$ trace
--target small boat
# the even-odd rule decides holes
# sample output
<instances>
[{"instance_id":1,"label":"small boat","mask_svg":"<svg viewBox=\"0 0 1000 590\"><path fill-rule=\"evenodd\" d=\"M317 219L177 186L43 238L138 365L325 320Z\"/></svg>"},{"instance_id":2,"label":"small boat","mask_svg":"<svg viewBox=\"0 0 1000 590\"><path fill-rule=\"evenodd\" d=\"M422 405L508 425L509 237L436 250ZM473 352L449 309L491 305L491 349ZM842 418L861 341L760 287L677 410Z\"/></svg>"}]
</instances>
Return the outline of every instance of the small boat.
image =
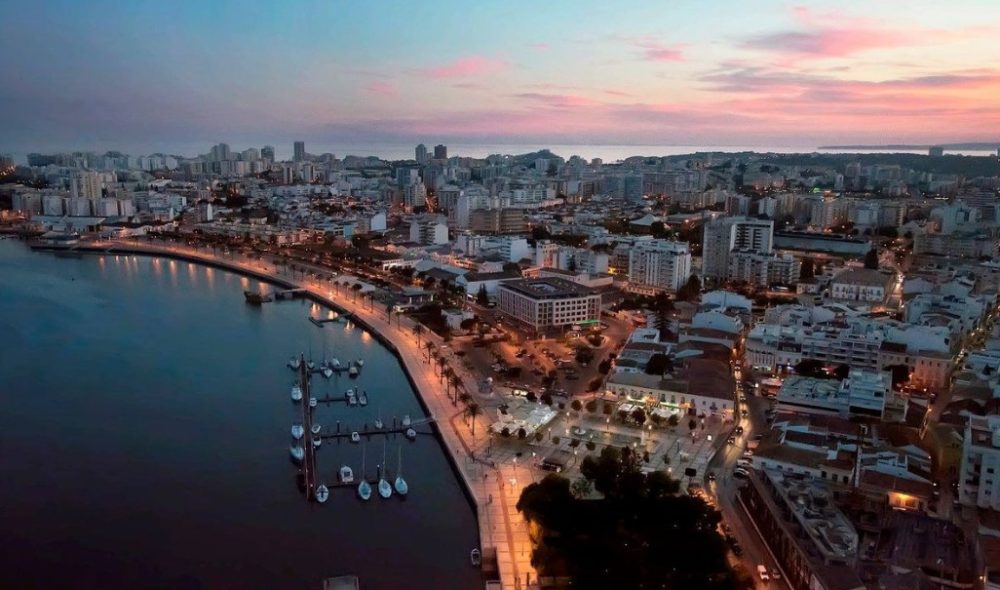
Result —
<instances>
[{"instance_id":1,"label":"small boat","mask_svg":"<svg viewBox=\"0 0 1000 590\"><path fill-rule=\"evenodd\" d=\"M300 367L300 360L297 358L293 357L289 360L288 365L291 369L296 370Z\"/></svg>"},{"instance_id":2,"label":"small boat","mask_svg":"<svg viewBox=\"0 0 1000 590\"><path fill-rule=\"evenodd\" d=\"M359 396L358 400L360 405L365 407L368 403L368 397L366 391L362 390L359 394Z\"/></svg>"},{"instance_id":3,"label":"small boat","mask_svg":"<svg viewBox=\"0 0 1000 590\"><path fill-rule=\"evenodd\" d=\"M408 492L408 485L401 475L401 447L400 445L398 454L397 475L394 481L394 488L397 493L402 496L406 496Z\"/></svg>"},{"instance_id":4,"label":"small boat","mask_svg":"<svg viewBox=\"0 0 1000 590\"><path fill-rule=\"evenodd\" d=\"M363 500L366 501L370 499L372 490L370 485L366 479L366 447L363 447L363 458L361 476L361 480L357 489L359 497Z\"/></svg>"},{"instance_id":5,"label":"small boat","mask_svg":"<svg viewBox=\"0 0 1000 590\"><path fill-rule=\"evenodd\" d=\"M364 366L364 360L362 359L358 359L356 362L356 363L359 368Z\"/></svg>"},{"instance_id":6,"label":"small boat","mask_svg":"<svg viewBox=\"0 0 1000 590\"><path fill-rule=\"evenodd\" d=\"M478 548L471 550L470 555L470 561L473 566L480 566L481 562L481 553Z\"/></svg>"},{"instance_id":7,"label":"small boat","mask_svg":"<svg viewBox=\"0 0 1000 590\"><path fill-rule=\"evenodd\" d=\"M292 459L296 462L301 462L304 458L304 449L300 446L296 445L291 447L290 448L290 454Z\"/></svg>"},{"instance_id":8,"label":"small boat","mask_svg":"<svg viewBox=\"0 0 1000 590\"><path fill-rule=\"evenodd\" d=\"M317 435L321 432L321 428L322 428L320 424L313 424L311 428L311 433L315 435Z\"/></svg>"},{"instance_id":9,"label":"small boat","mask_svg":"<svg viewBox=\"0 0 1000 590\"><path fill-rule=\"evenodd\" d=\"M370 499L372 491L370 484L366 480L362 480L359 484L357 490L358 490L358 494L361 499L366 501Z\"/></svg>"},{"instance_id":10,"label":"small boat","mask_svg":"<svg viewBox=\"0 0 1000 590\"><path fill-rule=\"evenodd\" d=\"M325 503L329 496L329 490L326 485L321 484L316 488L315 493L315 498L318 503Z\"/></svg>"},{"instance_id":11,"label":"small boat","mask_svg":"<svg viewBox=\"0 0 1000 590\"><path fill-rule=\"evenodd\" d=\"M392 493L392 487L386 479L382 476L381 471L381 465L379 469L380 477L378 483L378 491L379 495L383 498L387 498L391 497Z\"/></svg>"},{"instance_id":12,"label":"small boat","mask_svg":"<svg viewBox=\"0 0 1000 590\"><path fill-rule=\"evenodd\" d=\"M313 408L317 407L318 403L318 400L314 397L310 397L309 401L309 405L312 409Z\"/></svg>"},{"instance_id":13,"label":"small boat","mask_svg":"<svg viewBox=\"0 0 1000 590\"><path fill-rule=\"evenodd\" d=\"M314 436L312 439L312 443L314 447L314 448L319 447L320 447L322 443L322 439L318 436Z\"/></svg>"},{"instance_id":14,"label":"small boat","mask_svg":"<svg viewBox=\"0 0 1000 590\"><path fill-rule=\"evenodd\" d=\"M348 373L349 377L357 377L359 373L359 369L356 365L352 364L348 369Z\"/></svg>"},{"instance_id":15,"label":"small boat","mask_svg":"<svg viewBox=\"0 0 1000 590\"><path fill-rule=\"evenodd\" d=\"M350 438L353 443L357 443L360 442L360 435L357 431L353 431Z\"/></svg>"},{"instance_id":16,"label":"small boat","mask_svg":"<svg viewBox=\"0 0 1000 590\"><path fill-rule=\"evenodd\" d=\"M404 415L404 416L402 420L402 425L405 427L409 427L411 423L411 420L409 415Z\"/></svg>"},{"instance_id":17,"label":"small boat","mask_svg":"<svg viewBox=\"0 0 1000 590\"><path fill-rule=\"evenodd\" d=\"M291 399L294 401L299 401L303 398L302 389L297 385L293 385L291 389Z\"/></svg>"},{"instance_id":18,"label":"small boat","mask_svg":"<svg viewBox=\"0 0 1000 590\"><path fill-rule=\"evenodd\" d=\"M332 377L333 373L333 371L328 367L324 368L323 367L322 373L323 377L328 379Z\"/></svg>"},{"instance_id":19,"label":"small boat","mask_svg":"<svg viewBox=\"0 0 1000 590\"><path fill-rule=\"evenodd\" d=\"M331 368L336 369L340 368L341 366L339 359L335 358L331 359L333 360L328 361L328 364Z\"/></svg>"},{"instance_id":20,"label":"small boat","mask_svg":"<svg viewBox=\"0 0 1000 590\"><path fill-rule=\"evenodd\" d=\"M354 477L351 467L347 465L343 465L339 471L339 478L341 482L346 484L353 483Z\"/></svg>"},{"instance_id":21,"label":"small boat","mask_svg":"<svg viewBox=\"0 0 1000 590\"><path fill-rule=\"evenodd\" d=\"M417 435L417 432L412 427L406 429L405 434L406 437L411 440L415 440Z\"/></svg>"},{"instance_id":22,"label":"small boat","mask_svg":"<svg viewBox=\"0 0 1000 590\"><path fill-rule=\"evenodd\" d=\"M347 392L347 399L349 406L353 406L357 405L358 401L357 397L353 389L349 389Z\"/></svg>"},{"instance_id":23,"label":"small boat","mask_svg":"<svg viewBox=\"0 0 1000 590\"><path fill-rule=\"evenodd\" d=\"M291 434L294 439L298 440L302 438L304 434L304 429L302 425L297 423L292 425L291 430Z\"/></svg>"},{"instance_id":24,"label":"small boat","mask_svg":"<svg viewBox=\"0 0 1000 590\"><path fill-rule=\"evenodd\" d=\"M384 428L384 424L380 417L381 416L377 417L374 423L375 428L378 429L382 429Z\"/></svg>"},{"instance_id":25,"label":"small boat","mask_svg":"<svg viewBox=\"0 0 1000 590\"><path fill-rule=\"evenodd\" d=\"M311 360L307 362L307 367L311 370L313 370L315 367L315 363Z\"/></svg>"}]
</instances>

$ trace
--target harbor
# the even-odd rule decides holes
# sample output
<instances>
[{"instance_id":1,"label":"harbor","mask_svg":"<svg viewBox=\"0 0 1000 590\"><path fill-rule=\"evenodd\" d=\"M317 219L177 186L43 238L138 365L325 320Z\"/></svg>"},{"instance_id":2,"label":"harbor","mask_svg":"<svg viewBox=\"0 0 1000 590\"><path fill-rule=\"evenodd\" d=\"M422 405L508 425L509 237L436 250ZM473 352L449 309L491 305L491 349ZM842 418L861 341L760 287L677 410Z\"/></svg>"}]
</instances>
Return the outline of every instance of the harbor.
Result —
<instances>
[{"instance_id":1,"label":"harbor","mask_svg":"<svg viewBox=\"0 0 1000 590\"><path fill-rule=\"evenodd\" d=\"M365 359L360 379L311 377L311 396L341 396L348 387L368 389L369 405L317 407L312 419L334 434L338 417L344 429L363 430L380 416L388 429L408 413L415 423L425 414L395 356L370 335L343 322L318 329L307 320L311 304L299 299L253 309L243 304L242 291L268 289L251 278L180 260L114 253L63 259L29 251L22 242L6 240L0 246L13 252L0 257L5 277L14 282L0 295L14 309L31 310L33 323L44 322L54 330L34 331L16 316L1 311L11 349L0 364L9 392L28 392L28 384L45 383L45 395L19 395L0 412L8 455L8 479L0 494L10 524L0 534L8 550L0 560L8 572L32 571L38 587L57 587L94 579L111 566L120 574L115 587L148 587L152 581L171 588L183 574L207 587L278 588L317 588L321 579L348 573L358 576L362 588L403 587L482 588L479 572L469 565L468 550L479 542L476 515L471 507L430 424L416 426L421 433L413 443L402 434L373 435L367 446L367 468L373 496L366 506L338 476L341 465L351 465L358 484L365 444L324 439L316 454L316 483L330 486L328 503L306 502L288 453L291 423L303 421L301 408L288 400L299 373L284 367L293 352L314 350L317 367L324 347L343 361ZM401 444L403 472L411 491L406 500L379 497L375 465L383 461L382 440L387 440L388 484L393 484ZM52 366L35 352L57 338L72 338L61 363ZM43 485L42 462L68 481L87 481L87 486ZM54 555L40 548L60 543L68 535L87 540L87 550L66 546ZM51 432L18 417L48 409ZM134 316L160 325L153 339L134 329ZM370 552L377 545L393 556L396 567L388 568ZM158 531L155 535L136 535L132 522ZM135 295L118 303L114 295L127 290ZM113 309L94 314L106 301L116 301ZM220 534L230 541L220 547L214 541ZM114 334L114 347L102 340ZM409 533L397 535L404 521ZM106 518L112 511L126 520Z\"/></svg>"},{"instance_id":2,"label":"harbor","mask_svg":"<svg viewBox=\"0 0 1000 590\"><path fill-rule=\"evenodd\" d=\"M354 321L396 355L426 414L440 419L432 425L445 444L454 470L464 484L464 490L475 506L479 519L480 545L482 552L482 568L492 588L517 589L527 587L537 578L530 562L530 542L527 529L516 507L516 463L513 470L515 476L507 476L495 465L476 460L470 445L468 425L452 420L456 410L438 385L438 380L410 333L412 322L389 323L385 317L347 299L338 299L317 287L308 289L308 298L339 313L351 313ZM272 271L263 263L240 259L215 256L209 251L202 251L178 245L157 245L141 242L104 242L86 245L85 249L99 252L163 256L202 263L255 277L278 285L285 289L306 288L304 283ZM509 483L505 491L504 482Z\"/></svg>"}]
</instances>

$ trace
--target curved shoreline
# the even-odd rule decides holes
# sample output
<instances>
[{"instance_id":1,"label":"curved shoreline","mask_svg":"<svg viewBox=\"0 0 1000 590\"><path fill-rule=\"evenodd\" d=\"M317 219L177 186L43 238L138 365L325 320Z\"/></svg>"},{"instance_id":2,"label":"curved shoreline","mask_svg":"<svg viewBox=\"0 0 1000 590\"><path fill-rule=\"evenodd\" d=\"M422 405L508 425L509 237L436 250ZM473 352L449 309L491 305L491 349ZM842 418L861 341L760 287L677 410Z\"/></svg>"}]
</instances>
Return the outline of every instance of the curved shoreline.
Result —
<instances>
[{"instance_id":1,"label":"curved shoreline","mask_svg":"<svg viewBox=\"0 0 1000 590\"><path fill-rule=\"evenodd\" d=\"M428 401L434 391L424 391L414 376L414 369L395 343L378 328L339 302L318 293L304 283L281 277L268 271L261 271L240 262L223 260L185 249L173 249L153 244L127 244L119 243L104 245L82 243L70 246L43 244L30 244L32 250L53 252L70 251L85 254L129 255L167 258L215 268L254 279L286 289L305 289L304 295L311 301L332 309L344 315L371 334L396 357L424 413L432 418L431 427L443 448L449 464L461 483L460 487L476 513L476 520L481 549L496 546L488 525L484 520L484 507L489 503L486 497L478 495L469 474L460 465L461 454L468 454L467 446L457 431L452 433L461 445L450 442L441 425L442 421L453 427L450 415L435 415ZM519 580L515 565L512 572L504 572L504 566L498 562L501 585L505 588Z\"/></svg>"}]
</instances>

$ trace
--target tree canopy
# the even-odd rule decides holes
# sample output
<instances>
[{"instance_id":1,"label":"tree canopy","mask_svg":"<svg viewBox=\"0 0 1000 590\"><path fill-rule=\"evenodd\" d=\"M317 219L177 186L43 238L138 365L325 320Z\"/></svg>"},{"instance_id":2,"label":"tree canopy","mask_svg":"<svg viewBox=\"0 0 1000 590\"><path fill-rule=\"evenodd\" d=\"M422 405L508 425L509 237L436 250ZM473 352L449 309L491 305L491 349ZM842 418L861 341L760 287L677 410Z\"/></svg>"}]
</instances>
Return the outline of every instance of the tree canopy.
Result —
<instances>
[{"instance_id":1,"label":"tree canopy","mask_svg":"<svg viewBox=\"0 0 1000 590\"><path fill-rule=\"evenodd\" d=\"M719 513L697 498L677 494L680 484L661 471L645 474L640 471L640 457L626 449L607 447L596 457L587 457L580 467L585 483L573 483L559 475L551 475L524 488L516 508L540 528L531 560L542 576L570 576L574 588L649 588L727 590L746 588L746 580L731 569L726 560L726 547L716 528L721 518ZM603 495L603 499L587 499L592 488Z\"/></svg>"}]
</instances>

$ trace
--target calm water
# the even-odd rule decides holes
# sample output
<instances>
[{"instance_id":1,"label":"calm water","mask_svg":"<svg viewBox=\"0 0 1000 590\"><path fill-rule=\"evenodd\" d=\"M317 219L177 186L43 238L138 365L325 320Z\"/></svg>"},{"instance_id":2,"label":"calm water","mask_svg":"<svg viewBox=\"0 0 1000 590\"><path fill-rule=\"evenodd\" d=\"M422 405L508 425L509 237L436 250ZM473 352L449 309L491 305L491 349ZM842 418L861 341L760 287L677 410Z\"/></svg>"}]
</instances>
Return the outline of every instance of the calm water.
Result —
<instances>
[{"instance_id":1,"label":"calm water","mask_svg":"<svg viewBox=\"0 0 1000 590\"><path fill-rule=\"evenodd\" d=\"M306 319L312 305L302 301L246 307L240 291L260 284L229 273L165 259L116 256L65 258L34 252L9 239L0 246L0 588L318 588L323 577L351 573L361 576L363 588L482 588L477 572L468 565L468 551L479 543L475 517L435 437L389 441L389 472L394 475L398 444L403 446L403 470L411 488L408 499L358 501L352 488L335 490L326 505L307 504L295 485L295 470L288 460L289 428L298 413L288 394L294 375L284 364L298 351L367 361L358 383L372 398L367 408L319 407L316 419L323 424L373 422L376 415L423 415L396 358L362 330L334 323L318 329ZM331 481L342 462L360 470L361 446L327 441L318 451L320 479ZM381 441L368 444L367 469L371 479L383 452ZM344 391L350 381L316 379L320 391Z\"/></svg>"}]
</instances>

